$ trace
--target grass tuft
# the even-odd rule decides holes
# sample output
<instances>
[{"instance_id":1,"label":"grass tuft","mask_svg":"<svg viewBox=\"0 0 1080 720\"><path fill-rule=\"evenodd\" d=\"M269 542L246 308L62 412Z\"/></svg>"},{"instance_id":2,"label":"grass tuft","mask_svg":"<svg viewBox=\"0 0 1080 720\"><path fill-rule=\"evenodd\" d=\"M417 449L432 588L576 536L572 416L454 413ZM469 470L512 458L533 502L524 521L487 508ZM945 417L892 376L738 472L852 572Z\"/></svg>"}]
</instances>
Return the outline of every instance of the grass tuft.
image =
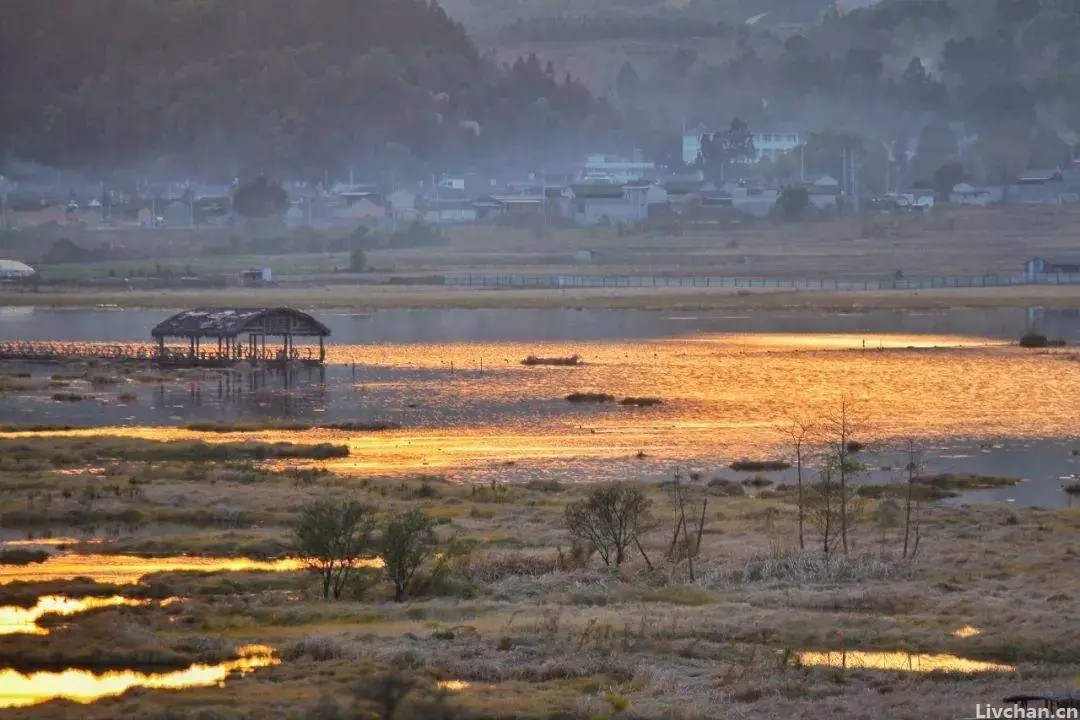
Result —
<instances>
[{"instance_id":1,"label":"grass tuft","mask_svg":"<svg viewBox=\"0 0 1080 720\"><path fill-rule=\"evenodd\" d=\"M758 472L779 471L788 469L791 467L790 463L779 460L755 460L741 459L730 464L732 470L743 472Z\"/></svg>"}]
</instances>

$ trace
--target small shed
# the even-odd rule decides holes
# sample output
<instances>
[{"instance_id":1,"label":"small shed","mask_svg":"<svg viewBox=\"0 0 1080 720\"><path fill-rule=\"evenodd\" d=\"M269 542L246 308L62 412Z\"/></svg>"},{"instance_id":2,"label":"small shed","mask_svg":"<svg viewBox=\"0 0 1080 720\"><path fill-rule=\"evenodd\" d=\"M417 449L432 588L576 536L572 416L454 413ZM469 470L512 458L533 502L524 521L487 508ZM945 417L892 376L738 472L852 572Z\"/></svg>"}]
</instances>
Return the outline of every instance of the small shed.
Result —
<instances>
[{"instance_id":1,"label":"small shed","mask_svg":"<svg viewBox=\"0 0 1080 720\"><path fill-rule=\"evenodd\" d=\"M242 270L238 273L239 284L246 287L258 287L268 285L273 281L272 269L268 267L250 268Z\"/></svg>"},{"instance_id":2,"label":"small shed","mask_svg":"<svg viewBox=\"0 0 1080 720\"><path fill-rule=\"evenodd\" d=\"M1038 257L1034 257L1025 262L1025 275L1029 281L1034 281L1043 275L1080 275L1080 257L1059 257L1051 260Z\"/></svg>"},{"instance_id":3,"label":"small shed","mask_svg":"<svg viewBox=\"0 0 1080 720\"><path fill-rule=\"evenodd\" d=\"M182 311L158 324L151 333L158 343L157 356L159 362L190 365L225 365L243 361L283 362L297 360L320 364L325 362L325 340L331 331L309 314L287 307L265 308L202 308ZM301 357L295 346L295 338L318 338L318 356ZM187 349L166 348L166 342L170 339L186 341ZM280 338L281 347L267 351L266 337ZM216 347L212 350L208 344L216 341Z\"/></svg>"}]
</instances>

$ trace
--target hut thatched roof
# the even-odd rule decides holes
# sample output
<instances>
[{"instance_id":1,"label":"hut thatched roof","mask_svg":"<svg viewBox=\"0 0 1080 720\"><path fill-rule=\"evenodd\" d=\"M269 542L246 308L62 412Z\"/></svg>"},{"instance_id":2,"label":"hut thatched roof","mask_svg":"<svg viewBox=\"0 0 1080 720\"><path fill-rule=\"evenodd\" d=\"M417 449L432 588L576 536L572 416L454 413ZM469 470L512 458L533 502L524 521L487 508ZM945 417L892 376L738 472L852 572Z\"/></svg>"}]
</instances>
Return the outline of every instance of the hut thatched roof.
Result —
<instances>
[{"instance_id":1,"label":"hut thatched roof","mask_svg":"<svg viewBox=\"0 0 1080 720\"><path fill-rule=\"evenodd\" d=\"M309 314L287 307L272 308L202 308L183 311L163 321L152 330L152 337L233 337L244 334L265 335L320 336L325 337L331 334L329 329Z\"/></svg>"}]
</instances>

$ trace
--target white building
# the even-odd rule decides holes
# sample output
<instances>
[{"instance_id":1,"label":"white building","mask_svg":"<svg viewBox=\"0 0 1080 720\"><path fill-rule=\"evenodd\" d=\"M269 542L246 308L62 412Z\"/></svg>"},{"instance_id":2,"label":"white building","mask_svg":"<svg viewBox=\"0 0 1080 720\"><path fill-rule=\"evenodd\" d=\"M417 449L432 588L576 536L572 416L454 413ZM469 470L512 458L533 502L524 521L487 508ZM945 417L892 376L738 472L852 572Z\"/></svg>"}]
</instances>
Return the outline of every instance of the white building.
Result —
<instances>
[{"instance_id":1,"label":"white building","mask_svg":"<svg viewBox=\"0 0 1080 720\"><path fill-rule=\"evenodd\" d=\"M795 150L803 145L805 133L791 125L782 124L751 132L755 150L755 163L766 159L775 160L783 154ZM703 135L721 131L707 129L702 125L684 133L682 143L683 162L687 165L694 165L700 157Z\"/></svg>"},{"instance_id":2,"label":"white building","mask_svg":"<svg viewBox=\"0 0 1080 720\"><path fill-rule=\"evenodd\" d=\"M804 143L804 136L803 132L790 125L778 125L762 131L753 133L754 146L757 156L755 160L759 162L765 159L775 160L784 154L799 148Z\"/></svg>"},{"instance_id":3,"label":"white building","mask_svg":"<svg viewBox=\"0 0 1080 720\"><path fill-rule=\"evenodd\" d=\"M597 154L593 154L586 157L584 182L588 183L599 182L605 182L617 184L633 182L652 175L656 169L654 163L645 161L639 157L628 159L620 156Z\"/></svg>"}]
</instances>

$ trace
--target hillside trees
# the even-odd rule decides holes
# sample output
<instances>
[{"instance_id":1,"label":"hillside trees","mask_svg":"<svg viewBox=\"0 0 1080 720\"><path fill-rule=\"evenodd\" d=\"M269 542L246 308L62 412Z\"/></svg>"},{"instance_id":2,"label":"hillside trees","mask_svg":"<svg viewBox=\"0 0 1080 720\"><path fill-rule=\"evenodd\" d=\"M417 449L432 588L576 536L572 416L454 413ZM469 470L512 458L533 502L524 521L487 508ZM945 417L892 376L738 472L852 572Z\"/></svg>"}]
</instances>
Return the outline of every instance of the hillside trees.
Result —
<instances>
[{"instance_id":1,"label":"hillside trees","mask_svg":"<svg viewBox=\"0 0 1080 720\"><path fill-rule=\"evenodd\" d=\"M112 0L74 5L64 0L12 0L0 6L0 81L5 89L5 102L0 105L0 135L10 139L9 151L45 162L63 165L167 167L222 174L241 166L257 167L261 172L320 178L349 157L376 157L392 142L427 163L451 156L482 156L534 137L537 104L547 104L542 120L549 143L571 146L614 126L616 116L574 79L558 79L532 58L505 68L480 55L461 27L450 20L437 4L419 0L313 0L298 5L288 0Z\"/></svg>"},{"instance_id":2,"label":"hillside trees","mask_svg":"<svg viewBox=\"0 0 1080 720\"><path fill-rule=\"evenodd\" d=\"M239 187L233 195L233 207L236 212L248 218L265 218L275 215L282 215L288 210L289 202L287 193L278 185L270 183L263 175L255 180Z\"/></svg>"},{"instance_id":3,"label":"hillside trees","mask_svg":"<svg viewBox=\"0 0 1080 720\"><path fill-rule=\"evenodd\" d=\"M731 122L729 128L725 131L713 133L703 136L701 142L701 164L706 177L714 182L722 182L726 179L729 169L733 164L746 162L754 158L755 152L753 137L746 122L736 116Z\"/></svg>"}]
</instances>

